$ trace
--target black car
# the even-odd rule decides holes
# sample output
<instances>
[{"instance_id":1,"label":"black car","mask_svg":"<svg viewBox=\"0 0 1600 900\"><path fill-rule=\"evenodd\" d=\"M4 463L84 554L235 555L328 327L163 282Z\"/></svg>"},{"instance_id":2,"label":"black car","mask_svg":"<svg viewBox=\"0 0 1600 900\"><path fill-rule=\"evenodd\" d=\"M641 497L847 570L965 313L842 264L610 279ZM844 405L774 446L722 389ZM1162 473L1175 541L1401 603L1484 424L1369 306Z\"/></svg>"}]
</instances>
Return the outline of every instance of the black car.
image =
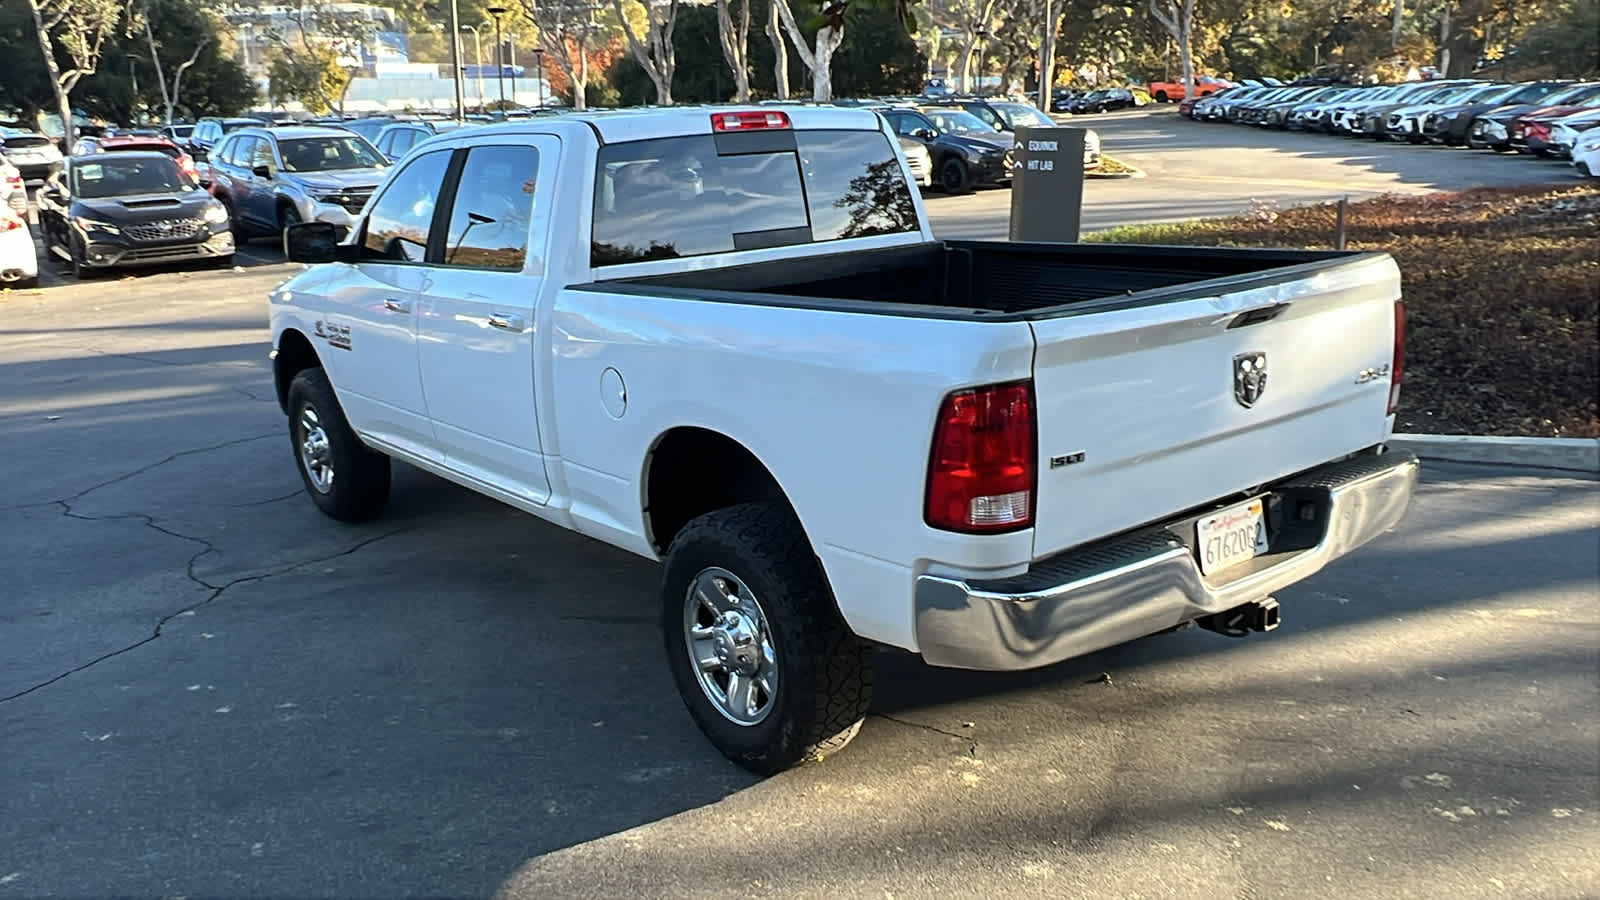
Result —
<instances>
[{"instance_id":1,"label":"black car","mask_svg":"<svg viewBox=\"0 0 1600 900\"><path fill-rule=\"evenodd\" d=\"M1070 111L1076 114L1101 113L1113 110L1133 108L1142 104L1129 88L1114 88L1093 91L1079 98L1072 103Z\"/></svg>"},{"instance_id":2,"label":"black car","mask_svg":"<svg viewBox=\"0 0 1600 900\"><path fill-rule=\"evenodd\" d=\"M928 149L933 165L933 182L946 192L953 194L967 193L976 185L1008 183L1012 176L1012 139L962 109L931 106L919 109L889 108L879 110L898 135L918 140Z\"/></svg>"},{"instance_id":3,"label":"black car","mask_svg":"<svg viewBox=\"0 0 1600 900\"><path fill-rule=\"evenodd\" d=\"M187 148L192 158L199 162L207 161L211 149L220 142L226 133L245 127L259 127L266 124L264 120L244 117L223 118L219 117L206 117L198 120L187 138Z\"/></svg>"},{"instance_id":4,"label":"black car","mask_svg":"<svg viewBox=\"0 0 1600 900\"><path fill-rule=\"evenodd\" d=\"M1467 127L1465 140L1468 147L1475 149L1493 149L1500 153L1512 150L1510 130L1516 117L1543 108L1578 103L1600 93L1600 82L1585 82L1566 86L1532 101L1516 103L1505 103L1474 115Z\"/></svg>"},{"instance_id":5,"label":"black car","mask_svg":"<svg viewBox=\"0 0 1600 900\"><path fill-rule=\"evenodd\" d=\"M1051 112L1070 112L1072 104L1085 93L1075 89L1058 87L1052 90L1051 101Z\"/></svg>"},{"instance_id":6,"label":"black car","mask_svg":"<svg viewBox=\"0 0 1600 900\"><path fill-rule=\"evenodd\" d=\"M99 270L204 259L224 267L232 262L234 244L226 209L184 172L170 155L158 152L120 152L68 158L62 171L48 181L40 191L38 203L39 220L46 254L71 267L74 277L83 278Z\"/></svg>"}]
</instances>

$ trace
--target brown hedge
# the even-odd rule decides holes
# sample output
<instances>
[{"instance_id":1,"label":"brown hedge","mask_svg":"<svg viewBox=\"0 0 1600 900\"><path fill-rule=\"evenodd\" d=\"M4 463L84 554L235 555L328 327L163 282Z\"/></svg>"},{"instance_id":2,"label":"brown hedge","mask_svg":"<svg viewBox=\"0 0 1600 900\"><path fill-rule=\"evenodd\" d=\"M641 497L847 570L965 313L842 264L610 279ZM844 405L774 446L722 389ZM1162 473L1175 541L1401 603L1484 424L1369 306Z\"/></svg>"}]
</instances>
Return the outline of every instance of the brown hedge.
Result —
<instances>
[{"instance_id":1,"label":"brown hedge","mask_svg":"<svg viewBox=\"0 0 1600 900\"><path fill-rule=\"evenodd\" d=\"M1389 195L1351 204L1348 219L1348 248L1389 251L1400 267L1408 312L1407 369L1396 430L1435 433L1598 437L1600 433L1596 402L1600 389L1600 338L1596 338L1600 304L1600 184L1593 183L1523 188L1491 188L1418 196ZM1332 246L1337 212L1332 204L1284 209L1260 208L1238 217L1173 225L1124 228L1094 235L1091 239L1130 242L1322 248Z\"/></svg>"}]
</instances>

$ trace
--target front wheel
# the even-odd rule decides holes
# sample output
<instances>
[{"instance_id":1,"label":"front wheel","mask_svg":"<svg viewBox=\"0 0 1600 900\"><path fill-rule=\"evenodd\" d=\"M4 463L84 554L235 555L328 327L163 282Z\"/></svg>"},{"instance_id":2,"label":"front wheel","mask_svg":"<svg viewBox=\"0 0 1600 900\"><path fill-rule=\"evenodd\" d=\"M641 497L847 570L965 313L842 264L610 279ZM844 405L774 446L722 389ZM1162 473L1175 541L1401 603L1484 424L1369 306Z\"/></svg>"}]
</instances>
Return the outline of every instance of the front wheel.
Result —
<instances>
[{"instance_id":1,"label":"front wheel","mask_svg":"<svg viewBox=\"0 0 1600 900\"><path fill-rule=\"evenodd\" d=\"M945 192L952 195L965 194L972 190L970 173L965 163L961 159L949 158L940 168L940 185Z\"/></svg>"},{"instance_id":2,"label":"front wheel","mask_svg":"<svg viewBox=\"0 0 1600 900\"><path fill-rule=\"evenodd\" d=\"M870 705L873 680L870 649L850 631L838 612L830 588L797 519L785 504L747 503L706 513L687 524L675 537L668 552L661 589L664 644L676 686L693 719L717 749L731 761L757 774L771 775L842 749L857 733Z\"/></svg>"},{"instance_id":3,"label":"front wheel","mask_svg":"<svg viewBox=\"0 0 1600 900\"><path fill-rule=\"evenodd\" d=\"M362 444L346 420L331 384L321 368L309 368L298 373L291 382L287 398L291 442L298 467L308 494L323 513L341 521L361 521L376 516L386 504L390 486L390 461L386 455L373 451Z\"/></svg>"}]
</instances>

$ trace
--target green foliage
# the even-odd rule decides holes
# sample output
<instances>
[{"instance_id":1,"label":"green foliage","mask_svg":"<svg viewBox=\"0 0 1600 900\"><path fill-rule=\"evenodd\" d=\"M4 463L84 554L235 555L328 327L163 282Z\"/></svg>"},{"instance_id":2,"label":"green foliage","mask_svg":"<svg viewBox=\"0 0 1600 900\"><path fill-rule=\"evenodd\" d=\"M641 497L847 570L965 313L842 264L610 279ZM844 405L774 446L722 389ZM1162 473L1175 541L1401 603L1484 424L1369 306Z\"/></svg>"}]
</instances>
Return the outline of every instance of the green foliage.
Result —
<instances>
[{"instance_id":1,"label":"green foliage","mask_svg":"<svg viewBox=\"0 0 1600 900\"><path fill-rule=\"evenodd\" d=\"M1600 74L1600 0L1576 0L1563 9L1557 10L1551 18L1528 29L1518 44L1518 64L1546 67L1556 76L1589 77Z\"/></svg>"}]
</instances>

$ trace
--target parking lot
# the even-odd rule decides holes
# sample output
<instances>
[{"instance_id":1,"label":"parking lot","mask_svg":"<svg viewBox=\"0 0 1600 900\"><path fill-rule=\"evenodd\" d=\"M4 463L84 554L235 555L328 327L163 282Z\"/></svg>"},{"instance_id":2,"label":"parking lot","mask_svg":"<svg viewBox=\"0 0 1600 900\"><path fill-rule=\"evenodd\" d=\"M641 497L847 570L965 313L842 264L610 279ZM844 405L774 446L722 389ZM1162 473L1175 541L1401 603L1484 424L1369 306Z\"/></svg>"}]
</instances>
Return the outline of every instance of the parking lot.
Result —
<instances>
[{"instance_id":1,"label":"parking lot","mask_svg":"<svg viewBox=\"0 0 1600 900\"><path fill-rule=\"evenodd\" d=\"M1195 630L1158 636L1033 673L998 675L929 669L905 655L882 654L874 711L856 742L823 763L761 782L721 759L693 725L665 674L655 608L656 567L399 465L388 514L356 528L324 519L302 493L266 361L264 293L291 270L258 242L237 271L167 272L62 284L0 300L0 447L12 472L0 509L5 562L0 629L0 896L747 896L1576 897L1600 894L1599 613L1595 601L1600 485L1572 474L1435 464L1398 531L1283 594L1284 627L1239 642ZM1094 117L1108 148L1150 177L1091 183L1085 204L1088 227L1354 194L1470 186L1490 176L1567 180L1571 167L1394 144L1271 150L1242 129L1207 128L1160 111ZM949 236L1003 236L1005 191L928 199L938 228Z\"/></svg>"}]
</instances>

